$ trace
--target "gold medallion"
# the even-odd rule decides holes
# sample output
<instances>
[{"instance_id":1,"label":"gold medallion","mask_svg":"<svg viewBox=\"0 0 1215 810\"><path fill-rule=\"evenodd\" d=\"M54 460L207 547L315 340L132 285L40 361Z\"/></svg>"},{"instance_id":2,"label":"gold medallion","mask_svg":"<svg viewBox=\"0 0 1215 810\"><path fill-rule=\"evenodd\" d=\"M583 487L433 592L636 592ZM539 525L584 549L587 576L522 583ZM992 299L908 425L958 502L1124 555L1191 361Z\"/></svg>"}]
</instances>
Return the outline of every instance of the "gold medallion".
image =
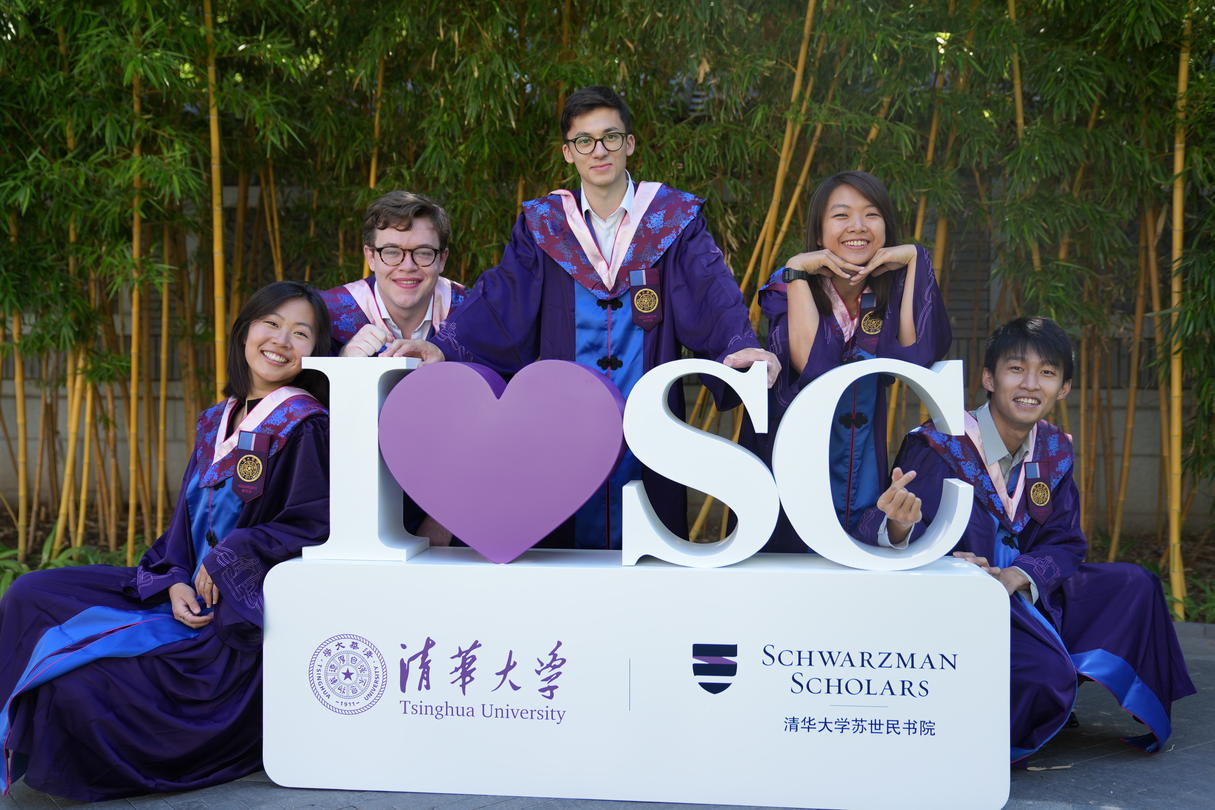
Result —
<instances>
[{"instance_id":1,"label":"gold medallion","mask_svg":"<svg viewBox=\"0 0 1215 810\"><path fill-rule=\"evenodd\" d=\"M636 293L633 300L634 305L638 312L645 314L653 313L659 306L659 296L655 290L648 288L641 288Z\"/></svg>"},{"instance_id":2,"label":"gold medallion","mask_svg":"<svg viewBox=\"0 0 1215 810\"><path fill-rule=\"evenodd\" d=\"M236 467L236 471L241 480L249 483L257 481L261 477L263 469L263 463L255 454L247 454L238 460Z\"/></svg>"},{"instance_id":3,"label":"gold medallion","mask_svg":"<svg viewBox=\"0 0 1215 810\"><path fill-rule=\"evenodd\" d=\"M1036 506L1041 507L1049 503L1051 498L1051 494L1049 486L1044 481L1037 481L1031 486L1029 494L1031 502Z\"/></svg>"},{"instance_id":4,"label":"gold medallion","mask_svg":"<svg viewBox=\"0 0 1215 810\"><path fill-rule=\"evenodd\" d=\"M877 315L874 311L869 311L861 320L860 327L863 332L868 335L876 335L880 333L883 325L883 318Z\"/></svg>"}]
</instances>

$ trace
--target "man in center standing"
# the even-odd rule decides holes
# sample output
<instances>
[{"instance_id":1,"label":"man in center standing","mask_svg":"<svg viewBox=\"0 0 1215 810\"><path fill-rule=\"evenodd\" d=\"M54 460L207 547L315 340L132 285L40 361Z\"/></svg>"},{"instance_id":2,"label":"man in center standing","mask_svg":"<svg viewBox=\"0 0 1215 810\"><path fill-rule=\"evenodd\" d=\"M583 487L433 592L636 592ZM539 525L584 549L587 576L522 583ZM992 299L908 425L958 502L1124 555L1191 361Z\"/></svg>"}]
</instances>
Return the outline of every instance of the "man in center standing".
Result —
<instances>
[{"instance_id":1,"label":"man in center standing","mask_svg":"<svg viewBox=\"0 0 1215 810\"><path fill-rule=\"evenodd\" d=\"M611 88L592 85L568 96L561 115L562 155L579 171L580 191L559 190L525 204L499 265L483 274L465 300L427 344L409 348L426 362L450 360L482 363L508 375L539 359L561 359L575 362L607 377L625 397L648 369L679 358L682 346L696 355L746 370L754 361L766 361L770 386L780 368L778 359L758 346L739 287L707 228L699 198L656 182L634 182L625 167L636 146L627 105ZM621 539L620 490L625 482L641 477L658 515L672 532L687 537L686 490L645 468L628 451L603 487L546 545L586 548L620 548ZM682 391L675 386L669 403L674 414L684 414Z\"/></svg>"}]
</instances>

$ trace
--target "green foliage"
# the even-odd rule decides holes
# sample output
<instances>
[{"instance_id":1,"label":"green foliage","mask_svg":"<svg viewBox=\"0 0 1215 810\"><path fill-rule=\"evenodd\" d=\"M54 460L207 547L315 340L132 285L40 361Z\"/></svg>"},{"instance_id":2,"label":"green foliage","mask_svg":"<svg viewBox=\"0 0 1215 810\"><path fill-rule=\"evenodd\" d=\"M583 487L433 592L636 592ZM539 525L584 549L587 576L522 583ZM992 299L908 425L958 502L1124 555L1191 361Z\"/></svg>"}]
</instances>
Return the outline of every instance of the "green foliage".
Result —
<instances>
[{"instance_id":1,"label":"green foliage","mask_svg":"<svg viewBox=\"0 0 1215 810\"><path fill-rule=\"evenodd\" d=\"M1215 579L1192 579L1188 585L1188 591L1185 601L1185 614L1187 621L1210 624L1215 622Z\"/></svg>"},{"instance_id":2,"label":"green foliage","mask_svg":"<svg viewBox=\"0 0 1215 810\"><path fill-rule=\"evenodd\" d=\"M126 558L125 550L105 551L90 546L70 547L64 548L58 555L50 556L54 538L52 533L44 542L38 562L34 564L19 561L15 549L0 548L0 597L18 576L36 570L43 570L81 565L94 565L99 564L124 567Z\"/></svg>"},{"instance_id":3,"label":"green foliage","mask_svg":"<svg viewBox=\"0 0 1215 810\"><path fill-rule=\"evenodd\" d=\"M787 121L802 125L790 172L795 177L817 125L823 126L808 184L862 163L890 185L908 235L922 196L926 206L925 242L938 218L948 216L952 230L990 234L994 279L1014 306L1054 314L1074 333L1104 339L1123 332L1134 294L1140 213L1170 205L1178 60L1185 3L1178 0L1053 0L1021 5L1014 23L1004 0L903 2L844 0L817 3L805 80L812 88L805 111L790 102L806 0L715 0L711 2L476 0L393 0L371 5L346 0L215 0L215 44L224 185L228 188L225 241L229 275L243 273L236 296L272 279L261 180L273 163L286 273L326 287L361 275L361 211L380 191L403 187L429 193L447 206L456 225L447 273L468 283L496 262L523 199L577 182L560 153L556 118L564 95L586 84L613 84L631 104L638 147L629 165L636 179L661 179L705 198L713 232L740 277L765 218ZM210 160L206 55L201 5L149 0L9 0L0 7L0 210L15 218L16 244L0 248L0 313L23 312L31 353L89 343L91 379L121 380L121 345L89 337L114 331L133 285L172 284L174 334L186 330L179 293L197 309L181 345L206 350L214 325L205 312L210 272ZM1179 325L1193 405L1186 434L1191 472L1215 479L1215 307L1212 204L1215 181L1215 13L1195 3L1187 134L1185 299ZM130 251L136 176L142 214L154 244L162 222L189 248L184 268L151 250L138 274ZM251 180L245 232L236 234L232 192L242 171ZM1026 130L1020 139L1014 124L1013 55L1019 59ZM803 194L780 255L799 249L807 194ZM384 66L378 141L373 126L380 63ZM933 111L939 115L932 162L926 160ZM245 249L245 269L231 266L238 238ZM376 190L369 188L369 164L378 149ZM136 76L141 88L139 116L131 98ZM1161 243L1161 267L1168 269L1167 237Z\"/></svg>"}]
</instances>

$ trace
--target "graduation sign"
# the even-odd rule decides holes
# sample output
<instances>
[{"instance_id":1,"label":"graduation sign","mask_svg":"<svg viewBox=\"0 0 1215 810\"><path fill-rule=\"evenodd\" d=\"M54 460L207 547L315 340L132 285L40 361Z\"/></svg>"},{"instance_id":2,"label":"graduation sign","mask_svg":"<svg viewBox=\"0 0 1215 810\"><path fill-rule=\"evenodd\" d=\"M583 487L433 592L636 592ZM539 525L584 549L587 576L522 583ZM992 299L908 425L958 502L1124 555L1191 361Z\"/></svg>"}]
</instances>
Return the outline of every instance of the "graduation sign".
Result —
<instances>
[{"instance_id":1,"label":"graduation sign","mask_svg":"<svg viewBox=\"0 0 1215 810\"><path fill-rule=\"evenodd\" d=\"M946 480L940 515L923 538L903 552L860 545L840 528L829 499L826 428L840 393L869 372L896 375L916 390L944 429L962 432L961 364L954 360L929 370L887 359L849 364L817 379L792 403L774 440L773 469L733 442L691 428L668 411L666 392L689 373L716 376L741 397L757 430L766 429L767 401L762 366L743 373L709 361L684 360L655 367L636 384L625 408L590 370L556 360L533 364L507 384L488 371L447 362L405 374L416 360L311 357L304 362L331 377L331 539L272 571L266 582L264 765L272 779L286 786L803 807L1000 807L1008 796L1008 607L1003 587L972 565L941 556L955 543L969 515L969 486ZM720 543L693 544L672 535L657 519L640 480L625 487L623 551L530 549L603 481L622 449L622 437L640 461L669 478L719 498L737 514L735 529ZM472 547L435 548L402 529L402 488ZM795 529L817 555L759 554L782 504Z\"/></svg>"}]
</instances>

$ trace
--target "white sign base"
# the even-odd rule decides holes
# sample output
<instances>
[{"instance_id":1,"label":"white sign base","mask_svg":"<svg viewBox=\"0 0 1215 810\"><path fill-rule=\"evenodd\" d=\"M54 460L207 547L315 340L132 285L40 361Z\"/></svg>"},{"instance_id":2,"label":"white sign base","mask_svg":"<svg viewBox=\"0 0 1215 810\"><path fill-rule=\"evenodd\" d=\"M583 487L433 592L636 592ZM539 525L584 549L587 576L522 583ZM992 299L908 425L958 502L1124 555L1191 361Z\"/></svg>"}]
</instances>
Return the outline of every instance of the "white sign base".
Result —
<instances>
[{"instance_id":1,"label":"white sign base","mask_svg":"<svg viewBox=\"0 0 1215 810\"><path fill-rule=\"evenodd\" d=\"M836 808L1000 808L1008 798L1009 619L1007 597L1000 584L971 564L945 558L910 572L852 570L812 555L758 555L728 568L695 569L650 560L622 567L620 552L532 550L511 565L491 565L467 548L432 548L404 562L297 559L273 568L265 584L265 768L275 783L292 787ZM429 658L429 689L419 689L424 659Z\"/></svg>"}]
</instances>

